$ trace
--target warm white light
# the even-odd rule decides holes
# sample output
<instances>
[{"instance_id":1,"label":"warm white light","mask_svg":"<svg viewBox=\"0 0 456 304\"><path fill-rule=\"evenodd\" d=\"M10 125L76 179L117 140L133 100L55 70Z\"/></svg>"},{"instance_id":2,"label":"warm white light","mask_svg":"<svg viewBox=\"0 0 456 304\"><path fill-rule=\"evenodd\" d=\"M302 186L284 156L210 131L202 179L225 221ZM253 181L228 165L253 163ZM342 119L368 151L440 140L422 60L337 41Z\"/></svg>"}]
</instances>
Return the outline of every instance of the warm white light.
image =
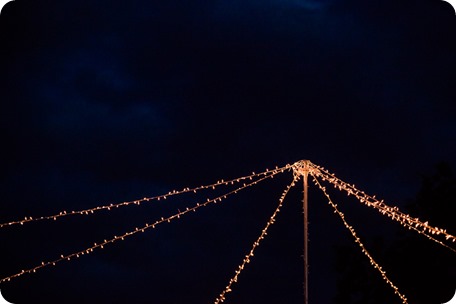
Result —
<instances>
[{"instance_id":1,"label":"warm white light","mask_svg":"<svg viewBox=\"0 0 456 304\"><path fill-rule=\"evenodd\" d=\"M113 208L117 208L132 205L139 205L145 202L154 201L159 201L162 199L167 199L168 197L185 193L192 192L196 193L201 190L208 189L214 189L219 186L223 185L225 186L247 180L252 180L257 177L264 176L268 176L272 177L277 174L283 172L291 167L290 165L286 165L286 166L272 170L269 170L259 173L254 172L250 175L233 179L228 181L220 180L213 184L196 187L191 189L187 187L181 190L173 190L163 195L152 197L145 197L141 199L114 204L105 205L83 210L66 212L65 210L53 215L37 217L36 218L26 217L22 220L13 221L0 224L0 228L7 226L15 225L19 224L22 225L29 222L47 220L56 220L61 217L72 215L88 215L101 210L107 210L109 211Z\"/></svg>"},{"instance_id":2,"label":"warm white light","mask_svg":"<svg viewBox=\"0 0 456 304\"><path fill-rule=\"evenodd\" d=\"M364 254L369 259L370 263L373 267L379 271L382 277L393 289L394 293L398 295L404 304L408 304L406 297L400 293L398 289L387 276L386 273L379 264L375 261L371 255L367 250L356 233L353 227L349 225L345 219L345 215L340 211L335 203L334 204L327 192L325 187L323 187L314 175L313 178L314 183L321 189L328 200L328 202L333 208L336 214L338 214L342 221L345 227L349 230L356 242L359 246Z\"/></svg>"},{"instance_id":3,"label":"warm white light","mask_svg":"<svg viewBox=\"0 0 456 304\"><path fill-rule=\"evenodd\" d=\"M428 222L424 222L400 211L396 206L392 207L387 205L382 201L375 198L375 195L371 196L356 188L355 185L351 185L341 180L321 167L311 164L314 168L313 175L321 178L321 179L330 183L337 189L345 191L349 195L353 195L362 203L377 210L379 212L398 222L405 227L415 231L423 235L441 245L455 252L456 250L443 243L442 241L438 240L430 235L443 236L447 240L454 242L456 241L456 237L447 232L445 229L431 226Z\"/></svg>"},{"instance_id":4,"label":"warm white light","mask_svg":"<svg viewBox=\"0 0 456 304\"><path fill-rule=\"evenodd\" d=\"M80 251L67 255L60 255L60 258L49 262L43 262L38 266L27 270L23 270L19 273L0 279L0 283L2 283L21 276L25 274L33 273L40 269L50 265L54 265L65 260L70 260L74 257L79 258L80 255L92 253L94 249L103 249L108 244L113 243L119 240L123 240L126 238L139 232L143 232L150 228L155 228L156 225L175 220L188 213L196 211L198 208L206 206L210 204L219 202L228 196L239 192L239 191L255 185L262 181L271 178L275 175L283 172L288 167L284 167L271 171L252 175L252 177L261 177L252 182L243 184L243 185L231 191L212 199L208 199L203 203L197 203L195 207L188 208L184 211L180 211L173 215L166 218L163 217L159 220L151 224L147 224L139 229L137 227L134 231L128 232L120 236L115 236L110 239L106 239L102 242L98 244L94 242L94 245ZM212 186L202 186L197 189L204 189ZM109 205L116 207L127 203L123 203L116 205ZM246 178L240 178L235 180L241 181ZM226 183L224 181L220 184ZM166 197L165 195L160 197ZM263 175L263 177L259 176Z\"/></svg>"},{"instance_id":5,"label":"warm white light","mask_svg":"<svg viewBox=\"0 0 456 304\"><path fill-rule=\"evenodd\" d=\"M243 261L235 272L235 275L230 279L229 283L225 288L223 292L218 296L214 302L214 304L217 304L225 301L226 297L226 294L232 291L231 287L234 283L238 281L238 278L242 270L245 270L246 264L250 263L250 259L254 256L255 249L259 246L260 242L264 239L267 234L267 231L271 225L275 223L275 219L281 208L283 204L284 200L290 189L294 186L296 182L299 177L295 175L291 184L286 187L281 196L279 200L279 204L267 223L265 227L262 231L260 235L257 239L253 244L250 251L245 257Z\"/></svg>"},{"instance_id":6,"label":"warm white light","mask_svg":"<svg viewBox=\"0 0 456 304\"><path fill-rule=\"evenodd\" d=\"M400 297L404 304L408 303L407 299L389 279L383 269L372 257L362 243L352 226L347 223L344 215L332 201L319 179L332 184L335 188L354 196L363 204L376 209L380 213L398 222L405 227L415 231L435 242L455 252L456 250L434 237L443 237L447 241L456 242L456 237L441 228L431 226L428 222L424 222L400 211L397 207L392 207L377 199L357 189L355 185L351 185L341 180L323 168L314 164L307 160L303 160L280 168L276 167L272 170L267 169L259 174L254 172L250 175L225 181L222 179L213 184L192 188L185 188L179 191L173 190L163 195L103 206L71 212L63 211L54 215L38 217L26 217L21 220L0 224L0 228L8 226L42 220L56 220L61 217L72 215L89 215L101 210L109 210L120 207L132 205L139 205L145 202L165 200L171 196L191 192L195 193L204 189L214 189L219 186L227 186L243 182L238 188L212 199L208 198L203 202L198 203L193 207L186 209L166 218L162 217L156 222L139 227L134 230L112 238L104 240L78 252L66 255L61 254L59 259L48 262L43 261L36 267L24 270L16 274L0 279L0 284L26 274L33 273L42 268L49 266L54 266L61 261L68 260L92 253L96 249L102 249L107 245L126 238L133 235L166 222L170 222L209 204L220 202L228 196L239 192L239 191L257 184L287 170L292 170L293 180L281 194L278 206L266 224L260 235L255 241L226 287L214 302L216 304L225 301L227 293L231 292L233 284L237 282L239 276L254 255L254 251L265 237L270 226L275 223L276 216L280 211L285 198L289 191L302 176L309 174L313 177L314 182L327 198L335 213L339 215L344 225L350 232L363 253L369 260L372 266L378 270L385 282L392 287L395 293Z\"/></svg>"}]
</instances>

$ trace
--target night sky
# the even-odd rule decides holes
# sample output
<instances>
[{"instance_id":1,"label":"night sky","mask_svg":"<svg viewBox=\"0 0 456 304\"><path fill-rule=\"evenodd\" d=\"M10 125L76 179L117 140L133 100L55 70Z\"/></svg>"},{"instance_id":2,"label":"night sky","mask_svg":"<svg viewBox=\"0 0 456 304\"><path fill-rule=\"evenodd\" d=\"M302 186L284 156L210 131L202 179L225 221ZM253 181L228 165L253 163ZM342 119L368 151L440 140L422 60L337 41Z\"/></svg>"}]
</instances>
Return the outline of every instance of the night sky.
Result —
<instances>
[{"instance_id":1,"label":"night sky","mask_svg":"<svg viewBox=\"0 0 456 304\"><path fill-rule=\"evenodd\" d=\"M82 1L15 0L5 5L0 14L0 129L2 153L0 164L0 222L54 214L64 210L76 210L159 195L175 189L198 186L242 176L307 159L332 171L340 178L382 198L389 204L402 206L418 192L422 176L443 160L456 169L456 17L454 7L440 0L301 0ZM218 203L75 260L58 264L0 285L4 298L13 303L212 303L226 285L275 209L282 191L292 180L292 172L287 172ZM215 194L210 190L195 196L190 195L83 216L73 216L0 229L0 274L2 278L84 248L192 206ZM302 183L292 189L277 220L227 297L227 303L303 303L302 222ZM339 243L355 244L316 186L309 188L310 245L310 303L331 304L335 292L334 249ZM331 192L362 238L387 234L398 225L370 209Z\"/></svg>"}]
</instances>

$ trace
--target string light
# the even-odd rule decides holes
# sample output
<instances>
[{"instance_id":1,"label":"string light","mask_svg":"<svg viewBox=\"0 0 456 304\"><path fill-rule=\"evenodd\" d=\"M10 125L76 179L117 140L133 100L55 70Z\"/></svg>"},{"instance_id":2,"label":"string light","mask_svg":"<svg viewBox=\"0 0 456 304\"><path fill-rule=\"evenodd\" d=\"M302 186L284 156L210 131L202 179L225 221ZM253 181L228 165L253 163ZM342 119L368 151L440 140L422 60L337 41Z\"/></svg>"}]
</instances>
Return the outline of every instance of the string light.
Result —
<instances>
[{"instance_id":1,"label":"string light","mask_svg":"<svg viewBox=\"0 0 456 304\"><path fill-rule=\"evenodd\" d=\"M313 176L313 180L316 185L321 189L328 200L328 202L333 208L335 213L339 215L339 216L343 222L344 226L349 230L356 242L359 246L364 254L366 255L369 260L371 265L380 272L382 277L393 289L395 294L401 299L403 304L407 304L407 298L401 293L400 293L398 289L387 276L386 273L379 264L375 261L371 255L367 250L356 233L353 227L349 225L345 219L345 215L338 209L336 204L332 201L330 197L326 191L326 188L322 186L315 176Z\"/></svg>"},{"instance_id":2,"label":"string light","mask_svg":"<svg viewBox=\"0 0 456 304\"><path fill-rule=\"evenodd\" d=\"M323 168L314 164L307 160L297 161L292 165L288 165L259 173L254 172L250 175L225 181L221 180L213 184L179 190L173 190L163 195L96 207L88 209L68 212L64 211L54 215L33 218L29 217L19 220L0 224L0 228L19 224L22 225L29 222L44 220L53 220L70 215L89 215L101 210L107 210L132 205L140 205L145 202L162 200L171 196L208 189L214 189L219 186L227 186L243 182L238 188L212 199L207 198L205 202L196 204L196 206L186 209L166 218L162 218L151 224L147 224L134 230L101 242L80 251L67 255L60 255L60 258L47 262L42 262L37 266L4 278L0 279L0 283L6 282L26 274L34 273L39 269L49 266L54 266L58 263L67 260L71 260L91 253L96 249L102 249L107 245L124 239L138 233L157 226L157 225L177 219L186 214L195 211L199 208L214 203L220 202L228 196L246 188L255 185L264 180L290 169L293 171L293 181L285 189L280 197L278 206L268 221L260 236L253 244L250 251L245 257L226 287L214 302L216 304L225 301L227 293L231 292L232 285L237 282L239 276L253 256L256 249L267 234L267 230L272 225L283 204L285 198L289 191L300 177L310 173L315 184L322 190L328 201L343 222L344 226L348 229L363 252L368 258L372 266L379 271L383 279L393 288L395 293L400 297L404 304L407 304L407 299L389 279L384 271L365 248L352 226L347 223L343 214L332 201L328 194L317 178L330 183L337 189L345 191L349 195L355 196L360 202L397 221L404 226L421 234L443 246L455 252L455 250L431 235L444 236L446 240L456 241L456 237L448 233L443 229L435 227L403 213L396 207L390 207L383 202L357 189L355 185L351 185L341 180Z\"/></svg>"},{"instance_id":3,"label":"string light","mask_svg":"<svg viewBox=\"0 0 456 304\"><path fill-rule=\"evenodd\" d=\"M110 239L106 239L102 242L98 243L94 243L94 245L80 251L67 255L60 255L60 258L47 262L41 262L41 264L32 268L28 269L7 277L0 279L0 283L11 281L11 280L26 274L34 273L38 270L48 266L54 266L58 263L63 261L81 257L83 255L90 254L96 249L103 249L107 245L131 236L140 232L144 232L148 229L153 228L162 223L169 222L173 220L178 219L182 216L188 213L193 212L200 208L211 204L220 202L230 195L235 194L242 190L255 185L269 178L273 178L274 175L280 172L284 172L278 169L280 171L274 170L272 174L268 174L252 182L244 184L241 186L231 191L212 199L208 199L203 203L197 203L196 206L186 209L166 218L162 218L151 224L147 224L140 228L135 228L135 230L125 233L119 236L115 236Z\"/></svg>"},{"instance_id":4,"label":"string light","mask_svg":"<svg viewBox=\"0 0 456 304\"><path fill-rule=\"evenodd\" d=\"M420 234L437 243L444 247L445 247L450 250L456 253L456 249L453 248L447 245L441 241L436 239L429 235L425 233L424 233L420 230L413 226L409 225L406 227L411 230L414 230Z\"/></svg>"},{"instance_id":5,"label":"string light","mask_svg":"<svg viewBox=\"0 0 456 304\"><path fill-rule=\"evenodd\" d=\"M318 169L308 160L302 160L297 162L296 162L291 166L293 171L293 175L298 177L303 176L306 174L310 174L313 175L318 173Z\"/></svg>"},{"instance_id":6,"label":"string light","mask_svg":"<svg viewBox=\"0 0 456 304\"><path fill-rule=\"evenodd\" d=\"M311 164L314 168L312 175L321 177L325 181L331 183L336 189L343 190L349 195L355 196L361 203L374 208L379 212L398 222L405 227L414 230L439 244L444 246L449 249L456 252L454 249L433 237L429 234L436 235L443 235L446 240L456 241L456 237L450 234L444 229L432 226L427 222L423 222L418 219L411 216L400 211L398 207L392 207L387 205L382 201L375 198L375 196L371 196L356 188L355 185L351 185L341 180L321 167Z\"/></svg>"},{"instance_id":7,"label":"string light","mask_svg":"<svg viewBox=\"0 0 456 304\"><path fill-rule=\"evenodd\" d=\"M286 166L280 168L278 167L272 170L266 169L266 171L258 173L254 172L250 175L233 179L227 181L221 180L213 184L200 186L193 188L185 188L181 190L173 190L165 194L153 197L147 197L140 199L115 204L111 204L77 211L62 211L57 214L47 216L35 217L26 217L23 219L0 224L0 228L19 224L22 225L29 222L45 220L56 220L62 217L72 215L90 215L98 211L105 210L109 211L116 208L133 205L140 205L145 202L154 201L159 201L163 199L166 199L171 196L192 192L196 193L201 190L208 189L214 189L219 186L223 185L227 186L247 180L252 180L257 177L264 176L275 175L283 172L287 169L291 168L291 166L287 164Z\"/></svg>"},{"instance_id":8,"label":"string light","mask_svg":"<svg viewBox=\"0 0 456 304\"><path fill-rule=\"evenodd\" d=\"M217 304L225 301L226 297L226 294L232 291L232 285L237 282L240 274L245 268L248 263L250 263L250 259L254 256L254 252L256 248L260 245L261 240L263 240L267 234L267 231L271 225L275 223L275 219L281 208L283 204L285 198L289 191L295 184L297 180L297 176L294 176L293 181L286 188L282 193L281 197L280 197L278 206L268 221L265 227L262 231L260 235L253 244L248 254L244 257L243 262L239 265L237 270L235 271L235 275L231 278L228 284L220 295L215 300L214 304Z\"/></svg>"}]
</instances>

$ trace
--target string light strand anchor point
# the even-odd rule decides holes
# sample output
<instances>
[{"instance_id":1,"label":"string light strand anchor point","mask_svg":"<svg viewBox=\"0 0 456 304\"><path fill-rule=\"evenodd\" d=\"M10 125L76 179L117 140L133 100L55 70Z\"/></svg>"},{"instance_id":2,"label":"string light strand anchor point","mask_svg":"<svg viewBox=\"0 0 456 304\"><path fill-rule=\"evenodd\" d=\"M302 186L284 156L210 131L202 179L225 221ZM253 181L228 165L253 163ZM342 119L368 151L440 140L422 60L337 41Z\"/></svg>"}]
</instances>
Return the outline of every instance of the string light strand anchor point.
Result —
<instances>
[{"instance_id":1,"label":"string light strand anchor point","mask_svg":"<svg viewBox=\"0 0 456 304\"><path fill-rule=\"evenodd\" d=\"M296 162L292 165L293 173L294 175L299 177L301 176L305 177L309 174L314 175L318 175L319 171L313 164L310 160L301 160Z\"/></svg>"}]
</instances>

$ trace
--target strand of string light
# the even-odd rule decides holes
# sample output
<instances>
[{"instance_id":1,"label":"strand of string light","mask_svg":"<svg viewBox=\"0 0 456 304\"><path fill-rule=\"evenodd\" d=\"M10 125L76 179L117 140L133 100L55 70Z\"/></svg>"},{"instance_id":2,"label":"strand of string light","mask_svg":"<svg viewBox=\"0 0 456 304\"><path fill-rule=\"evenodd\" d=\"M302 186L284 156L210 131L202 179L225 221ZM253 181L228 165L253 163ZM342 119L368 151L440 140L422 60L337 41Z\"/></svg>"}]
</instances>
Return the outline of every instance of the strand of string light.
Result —
<instances>
[{"instance_id":1,"label":"strand of string light","mask_svg":"<svg viewBox=\"0 0 456 304\"><path fill-rule=\"evenodd\" d=\"M341 180L323 168L312 164L315 168L314 173L325 181L329 182L337 189L346 191L348 195L354 195L361 203L374 208L382 214L385 215L398 222L405 227L416 231L441 245L444 244L428 234L437 235L443 235L446 240L456 241L456 237L447 232L445 229L440 228L429 225L428 222L423 222L418 219L411 216L400 211L398 207L392 207L385 204L383 200L376 199L375 196L371 196L356 188L355 185L351 185ZM453 251L456 251L454 249L446 245L443 245Z\"/></svg>"},{"instance_id":2,"label":"strand of string light","mask_svg":"<svg viewBox=\"0 0 456 304\"><path fill-rule=\"evenodd\" d=\"M383 214L385 214L394 219L401 222L401 224L406 225L411 225L415 227L422 227L424 232L428 231L433 234L438 234L442 233L446 235L446 239L450 239L455 240L455 237L450 234L446 233L446 230L439 228L430 226L427 222L423 223L417 218L413 218L406 214L401 212L397 207L391 207L387 205L382 201L377 200L375 196L371 196L355 188L355 186L342 181L327 171L319 167L325 174L320 175L323 179L333 184L335 187L345 191L350 195L353 195L363 203L367 205L375 208Z\"/></svg>"},{"instance_id":3,"label":"strand of string light","mask_svg":"<svg viewBox=\"0 0 456 304\"><path fill-rule=\"evenodd\" d=\"M243 262L239 265L237 270L235 271L235 275L231 278L228 284L225 288L216 299L213 304L217 304L225 301L226 297L226 294L232 291L232 285L237 282L240 274L245 268L248 263L250 263L250 259L254 256L254 252L256 248L260 245L260 242L264 239L267 234L269 227L275 223L275 219L280 210L281 209L286 196L291 188L293 187L298 179L297 176L294 176L293 181L286 188L282 193L279 202L278 207L277 207L265 226L260 235L253 244L248 254L244 256Z\"/></svg>"},{"instance_id":4,"label":"strand of string light","mask_svg":"<svg viewBox=\"0 0 456 304\"><path fill-rule=\"evenodd\" d=\"M320 183L317 179L315 175L312 175L314 183L321 189L328 200L328 203L334 208L334 213L338 214L342 221L344 225L350 232L358 245L369 260L371 265L380 272L382 277L393 289L395 294L401 299L403 304L408 304L407 299L398 289L393 283L387 276L386 273L379 264L375 261L371 255L367 250L356 233L353 227L349 225L345 218L344 213L339 210L337 206L331 199L325 188Z\"/></svg>"},{"instance_id":5,"label":"strand of string light","mask_svg":"<svg viewBox=\"0 0 456 304\"><path fill-rule=\"evenodd\" d=\"M7 226L16 225L30 222L46 220L56 220L62 217L72 215L89 215L102 210L110 210L121 207L133 205L140 205L145 202L154 201L166 200L168 197L191 192L197 193L195 192L206 189L214 189L219 186L224 185L231 185L247 180L252 180L255 178L262 176L275 175L283 172L291 166L287 165L281 168L277 167L272 170L266 169L266 171L259 173L254 172L250 175L233 179L227 181L221 180L213 184L200 186L193 188L185 188L181 190L173 190L165 194L153 197L147 197L131 201L127 201L120 203L101 206L88 209L66 212L68 211L62 211L57 214L47 216L35 217L28 216L23 219L0 224L0 228Z\"/></svg>"},{"instance_id":6,"label":"strand of string light","mask_svg":"<svg viewBox=\"0 0 456 304\"><path fill-rule=\"evenodd\" d=\"M249 187L256 185L260 182L273 177L276 173L267 175L249 183L245 183L241 186L224 194L211 199L208 198L204 203L197 203L195 207L188 208L173 215L165 218L163 217L151 224L147 224L140 228L135 228L135 230L125 233L119 236L115 236L110 239L106 239L100 243L94 243L94 245L80 251L66 255L61 254L59 259L47 262L41 262L41 264L35 267L25 270L13 275L0 279L0 283L6 282L26 274L36 273L36 271L48 266L54 266L58 263L67 260L80 257L91 253L96 249L102 249L107 245L131 236L140 232L145 232L146 229L154 228L158 225L166 222L170 222L173 220L178 219L182 216L191 212L194 212L198 209L213 203L217 203L228 197L229 195L236 194L240 191Z\"/></svg>"},{"instance_id":7,"label":"strand of string light","mask_svg":"<svg viewBox=\"0 0 456 304\"><path fill-rule=\"evenodd\" d=\"M418 233L435 242L444 247L445 247L450 250L456 253L456 249L455 249L451 247L439 240L438 240L427 234L422 232L422 231L411 225L407 225L406 229L407 228L410 230L414 230Z\"/></svg>"}]
</instances>

